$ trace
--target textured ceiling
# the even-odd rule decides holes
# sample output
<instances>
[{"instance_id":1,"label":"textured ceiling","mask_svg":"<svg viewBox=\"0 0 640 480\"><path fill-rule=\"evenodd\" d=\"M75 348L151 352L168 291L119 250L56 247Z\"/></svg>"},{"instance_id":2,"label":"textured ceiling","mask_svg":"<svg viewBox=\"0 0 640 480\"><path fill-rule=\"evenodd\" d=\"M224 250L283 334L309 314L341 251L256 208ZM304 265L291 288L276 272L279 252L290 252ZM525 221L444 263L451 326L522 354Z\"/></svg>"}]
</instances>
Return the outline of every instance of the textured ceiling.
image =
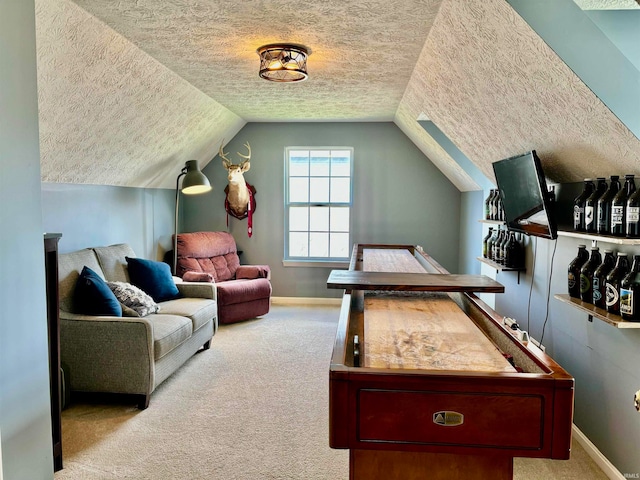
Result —
<instances>
[{"instance_id":1,"label":"textured ceiling","mask_svg":"<svg viewBox=\"0 0 640 480\"><path fill-rule=\"evenodd\" d=\"M493 179L492 162L533 149L540 153L545 173L554 182L575 182L587 177L637 172L640 155L640 141L628 129L504 0L484 0L478 3L453 0L444 0L416 68L418 79L412 78L421 90L422 110L488 178Z\"/></svg>"},{"instance_id":2,"label":"textured ceiling","mask_svg":"<svg viewBox=\"0 0 640 480\"><path fill-rule=\"evenodd\" d=\"M78 5L104 22L161 63L215 100L247 121L295 121L316 120L391 121L394 115L428 33L431 20L435 15L442 0L324 0L315 2L307 0L147 0L127 1L99 0L74 0ZM291 42L309 46L313 52L308 61L309 79L305 82L285 85L267 82L259 78L257 48L272 42Z\"/></svg>"},{"instance_id":3,"label":"textured ceiling","mask_svg":"<svg viewBox=\"0 0 640 480\"><path fill-rule=\"evenodd\" d=\"M617 10L636 9L640 9L640 5L637 0L574 0L574 2L584 10Z\"/></svg>"},{"instance_id":4,"label":"textured ceiling","mask_svg":"<svg viewBox=\"0 0 640 480\"><path fill-rule=\"evenodd\" d=\"M317 2L292 0L35 0L36 6L42 181L168 188L175 188L175 177L186 160L197 158L202 166L214 157L223 138L228 141L249 121L393 121L460 191L477 190L479 186L416 121L426 116L433 121L467 157L492 179L491 162L535 147L540 152L547 175L556 182L577 181L587 176L634 171L640 154L640 142L578 78L504 0L332 0ZM301 43L314 50L309 59L309 81L294 84L275 84L259 79L256 47L278 41Z\"/></svg>"}]
</instances>

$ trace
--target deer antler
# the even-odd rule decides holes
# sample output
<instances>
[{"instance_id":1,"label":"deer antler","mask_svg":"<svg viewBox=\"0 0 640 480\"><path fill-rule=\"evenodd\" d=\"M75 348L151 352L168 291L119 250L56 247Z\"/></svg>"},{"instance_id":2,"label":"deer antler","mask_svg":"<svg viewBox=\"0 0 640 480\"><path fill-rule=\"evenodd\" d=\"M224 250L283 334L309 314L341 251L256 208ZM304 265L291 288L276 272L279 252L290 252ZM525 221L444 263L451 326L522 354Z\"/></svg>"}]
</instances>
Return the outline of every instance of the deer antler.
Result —
<instances>
[{"instance_id":1,"label":"deer antler","mask_svg":"<svg viewBox=\"0 0 640 480\"><path fill-rule=\"evenodd\" d=\"M239 152L237 152L238 156L239 156L245 159L245 162L242 163L248 162L250 161L251 155L251 148L249 142L248 142L244 144L247 147L248 151L248 155L244 155Z\"/></svg>"},{"instance_id":2,"label":"deer antler","mask_svg":"<svg viewBox=\"0 0 640 480\"><path fill-rule=\"evenodd\" d=\"M224 153L223 147L224 143L224 140L223 140L220 147L219 152L219 156L223 159L223 163L225 167L226 167L233 164L234 163L230 161L227 156L229 154Z\"/></svg>"}]
</instances>

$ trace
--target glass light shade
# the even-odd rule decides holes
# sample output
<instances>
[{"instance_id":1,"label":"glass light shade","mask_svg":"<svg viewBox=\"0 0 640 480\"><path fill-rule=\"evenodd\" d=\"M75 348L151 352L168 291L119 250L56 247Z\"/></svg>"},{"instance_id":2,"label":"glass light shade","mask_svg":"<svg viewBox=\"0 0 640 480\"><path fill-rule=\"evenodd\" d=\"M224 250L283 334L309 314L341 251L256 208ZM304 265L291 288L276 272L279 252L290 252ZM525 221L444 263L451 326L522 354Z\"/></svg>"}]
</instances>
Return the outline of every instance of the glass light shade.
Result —
<instances>
[{"instance_id":1,"label":"glass light shade","mask_svg":"<svg viewBox=\"0 0 640 480\"><path fill-rule=\"evenodd\" d=\"M199 169L197 164L197 160L189 160L186 163L187 172L183 178L181 192L189 195L194 194L207 193L212 188L208 179Z\"/></svg>"},{"instance_id":2,"label":"glass light shade","mask_svg":"<svg viewBox=\"0 0 640 480\"><path fill-rule=\"evenodd\" d=\"M307 58L311 53L310 49L301 45L293 44L271 44L260 47L257 51L260 57L260 65L259 76L264 79L276 82L294 82L306 80L308 78L307 69Z\"/></svg>"}]
</instances>

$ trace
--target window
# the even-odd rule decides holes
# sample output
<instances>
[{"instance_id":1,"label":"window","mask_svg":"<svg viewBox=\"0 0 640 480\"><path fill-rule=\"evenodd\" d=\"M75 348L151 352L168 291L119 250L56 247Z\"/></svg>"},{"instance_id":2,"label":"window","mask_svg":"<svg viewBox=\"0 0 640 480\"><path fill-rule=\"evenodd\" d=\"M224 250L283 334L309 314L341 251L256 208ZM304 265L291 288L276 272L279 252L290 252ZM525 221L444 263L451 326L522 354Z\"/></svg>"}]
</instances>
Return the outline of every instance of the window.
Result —
<instances>
[{"instance_id":1,"label":"window","mask_svg":"<svg viewBox=\"0 0 640 480\"><path fill-rule=\"evenodd\" d=\"M352 198L353 149L332 147L312 149L299 147L288 147L285 153L285 260L296 261L347 261L350 255L350 225Z\"/></svg>"}]
</instances>

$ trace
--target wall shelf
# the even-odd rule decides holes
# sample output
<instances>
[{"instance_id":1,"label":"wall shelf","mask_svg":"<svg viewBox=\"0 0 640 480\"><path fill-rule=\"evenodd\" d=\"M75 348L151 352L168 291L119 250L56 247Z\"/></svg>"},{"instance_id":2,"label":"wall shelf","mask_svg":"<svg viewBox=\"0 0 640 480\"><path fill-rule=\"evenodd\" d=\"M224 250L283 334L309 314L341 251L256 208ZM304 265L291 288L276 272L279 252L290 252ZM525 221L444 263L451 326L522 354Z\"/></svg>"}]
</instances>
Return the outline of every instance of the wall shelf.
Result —
<instances>
[{"instance_id":1,"label":"wall shelf","mask_svg":"<svg viewBox=\"0 0 640 480\"><path fill-rule=\"evenodd\" d=\"M502 271L514 271L518 272L518 285L520 281L520 272L525 272L527 268L523 267L517 268L510 267L506 267L489 259L482 257L475 258L482 263L491 266L489 267L495 268L497 272Z\"/></svg>"},{"instance_id":2,"label":"wall shelf","mask_svg":"<svg viewBox=\"0 0 640 480\"><path fill-rule=\"evenodd\" d=\"M563 237L568 237L613 244L622 245L640 245L640 238L633 238L633 239L622 237L618 237L602 235L593 234L581 232L569 231L558 231L558 236Z\"/></svg>"},{"instance_id":3,"label":"wall shelf","mask_svg":"<svg viewBox=\"0 0 640 480\"><path fill-rule=\"evenodd\" d=\"M481 223L491 224L498 225L506 225L506 222L504 221L492 220L483 219L481 220L477 220Z\"/></svg>"},{"instance_id":4,"label":"wall shelf","mask_svg":"<svg viewBox=\"0 0 640 480\"><path fill-rule=\"evenodd\" d=\"M567 294L555 294L554 298L570 305L588 314L590 322L595 317L617 328L640 328L640 322L633 322L622 319L622 317L608 312L591 304L584 302Z\"/></svg>"}]
</instances>

